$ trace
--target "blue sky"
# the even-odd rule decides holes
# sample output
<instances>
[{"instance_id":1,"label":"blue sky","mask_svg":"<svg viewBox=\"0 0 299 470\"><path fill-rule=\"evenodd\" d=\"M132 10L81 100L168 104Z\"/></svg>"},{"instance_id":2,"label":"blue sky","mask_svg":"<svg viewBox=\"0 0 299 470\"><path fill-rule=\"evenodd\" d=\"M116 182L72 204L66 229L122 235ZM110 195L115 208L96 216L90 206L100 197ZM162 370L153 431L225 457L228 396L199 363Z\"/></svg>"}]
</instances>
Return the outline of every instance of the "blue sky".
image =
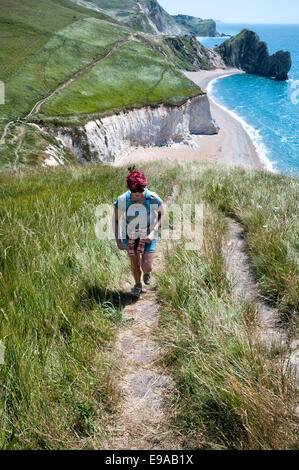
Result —
<instances>
[{"instance_id":1,"label":"blue sky","mask_svg":"<svg viewBox=\"0 0 299 470\"><path fill-rule=\"evenodd\" d=\"M158 0L161 5L171 14L176 14L180 13L205 18L211 18L229 23L299 23L299 0L252 0L248 1L240 0L172 0Z\"/></svg>"}]
</instances>

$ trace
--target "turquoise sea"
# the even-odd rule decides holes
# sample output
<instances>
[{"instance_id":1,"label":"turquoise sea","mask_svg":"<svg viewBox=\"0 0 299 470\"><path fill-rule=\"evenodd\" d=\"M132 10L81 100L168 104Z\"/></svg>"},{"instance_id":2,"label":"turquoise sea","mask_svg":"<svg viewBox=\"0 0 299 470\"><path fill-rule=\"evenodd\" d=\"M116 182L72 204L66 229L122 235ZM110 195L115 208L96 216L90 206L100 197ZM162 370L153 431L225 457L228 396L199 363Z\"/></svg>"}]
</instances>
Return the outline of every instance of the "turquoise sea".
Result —
<instances>
[{"instance_id":1,"label":"turquoise sea","mask_svg":"<svg viewBox=\"0 0 299 470\"><path fill-rule=\"evenodd\" d=\"M299 25L233 24L217 23L217 32L231 35L235 35L245 27L256 32L262 41L267 43L270 54L280 50L289 50L292 58L292 67L289 73L289 80L285 82L279 82L255 75L248 74L234 75L217 79L210 83L208 91L209 96L220 105L231 111L242 124L251 137L263 162L268 169L277 172L299 177L299 46ZM220 44L228 38L197 38L201 43L210 48Z\"/></svg>"}]
</instances>

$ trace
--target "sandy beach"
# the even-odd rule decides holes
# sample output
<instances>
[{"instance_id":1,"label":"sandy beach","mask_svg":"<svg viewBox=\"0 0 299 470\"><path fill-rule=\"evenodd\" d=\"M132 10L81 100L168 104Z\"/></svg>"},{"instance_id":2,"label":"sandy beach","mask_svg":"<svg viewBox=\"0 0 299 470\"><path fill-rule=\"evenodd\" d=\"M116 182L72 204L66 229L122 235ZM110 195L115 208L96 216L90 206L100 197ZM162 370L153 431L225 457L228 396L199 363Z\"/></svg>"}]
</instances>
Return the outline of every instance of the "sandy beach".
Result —
<instances>
[{"instance_id":1,"label":"sandy beach","mask_svg":"<svg viewBox=\"0 0 299 470\"><path fill-rule=\"evenodd\" d=\"M120 160L116 165L123 166L133 163L143 162L163 159L176 160L205 161L222 164L235 165L239 165L252 168L263 168L263 167L252 141L247 133L240 123L232 116L220 107L210 98L211 115L220 129L218 134L193 136L194 147L184 144L177 144L167 147L153 147L133 149L131 153ZM203 91L207 93L207 88L210 81L218 77L226 75L245 73L238 69L232 68L221 69L220 68L210 71L185 72L186 76L200 86Z\"/></svg>"}]
</instances>

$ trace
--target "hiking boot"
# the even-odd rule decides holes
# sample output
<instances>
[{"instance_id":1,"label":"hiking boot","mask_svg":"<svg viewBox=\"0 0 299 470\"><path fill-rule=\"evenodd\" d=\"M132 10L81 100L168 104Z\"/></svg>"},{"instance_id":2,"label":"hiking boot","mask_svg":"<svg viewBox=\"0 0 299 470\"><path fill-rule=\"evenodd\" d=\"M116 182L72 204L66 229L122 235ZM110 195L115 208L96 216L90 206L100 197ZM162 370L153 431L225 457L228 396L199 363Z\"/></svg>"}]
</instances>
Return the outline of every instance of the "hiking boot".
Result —
<instances>
[{"instance_id":1,"label":"hiking boot","mask_svg":"<svg viewBox=\"0 0 299 470\"><path fill-rule=\"evenodd\" d=\"M138 298L140 295L142 291L142 284L135 284L135 285L131 290L131 295L133 295L133 296Z\"/></svg>"},{"instance_id":2,"label":"hiking boot","mask_svg":"<svg viewBox=\"0 0 299 470\"><path fill-rule=\"evenodd\" d=\"M152 273L144 273L143 278L143 280L144 284L148 285L150 284L151 274Z\"/></svg>"}]
</instances>

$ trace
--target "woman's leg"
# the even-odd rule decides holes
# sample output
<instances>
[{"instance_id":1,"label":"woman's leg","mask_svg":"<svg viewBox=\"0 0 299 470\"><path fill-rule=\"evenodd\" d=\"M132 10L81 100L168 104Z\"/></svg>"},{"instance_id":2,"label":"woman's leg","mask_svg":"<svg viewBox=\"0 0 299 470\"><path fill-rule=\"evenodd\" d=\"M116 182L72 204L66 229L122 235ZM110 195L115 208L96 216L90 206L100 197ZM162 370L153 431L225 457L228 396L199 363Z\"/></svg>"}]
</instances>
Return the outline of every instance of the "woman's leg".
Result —
<instances>
[{"instance_id":1,"label":"woman's leg","mask_svg":"<svg viewBox=\"0 0 299 470\"><path fill-rule=\"evenodd\" d=\"M135 280L135 284L141 284L141 273L142 275L141 269L141 265L140 254L136 252L134 252L134 256L130 256L131 266L132 273Z\"/></svg>"},{"instance_id":2,"label":"woman's leg","mask_svg":"<svg viewBox=\"0 0 299 470\"><path fill-rule=\"evenodd\" d=\"M153 252L144 252L143 256L142 257L142 265L141 265L143 273L149 273L152 271L153 265L153 261L155 253Z\"/></svg>"}]
</instances>

